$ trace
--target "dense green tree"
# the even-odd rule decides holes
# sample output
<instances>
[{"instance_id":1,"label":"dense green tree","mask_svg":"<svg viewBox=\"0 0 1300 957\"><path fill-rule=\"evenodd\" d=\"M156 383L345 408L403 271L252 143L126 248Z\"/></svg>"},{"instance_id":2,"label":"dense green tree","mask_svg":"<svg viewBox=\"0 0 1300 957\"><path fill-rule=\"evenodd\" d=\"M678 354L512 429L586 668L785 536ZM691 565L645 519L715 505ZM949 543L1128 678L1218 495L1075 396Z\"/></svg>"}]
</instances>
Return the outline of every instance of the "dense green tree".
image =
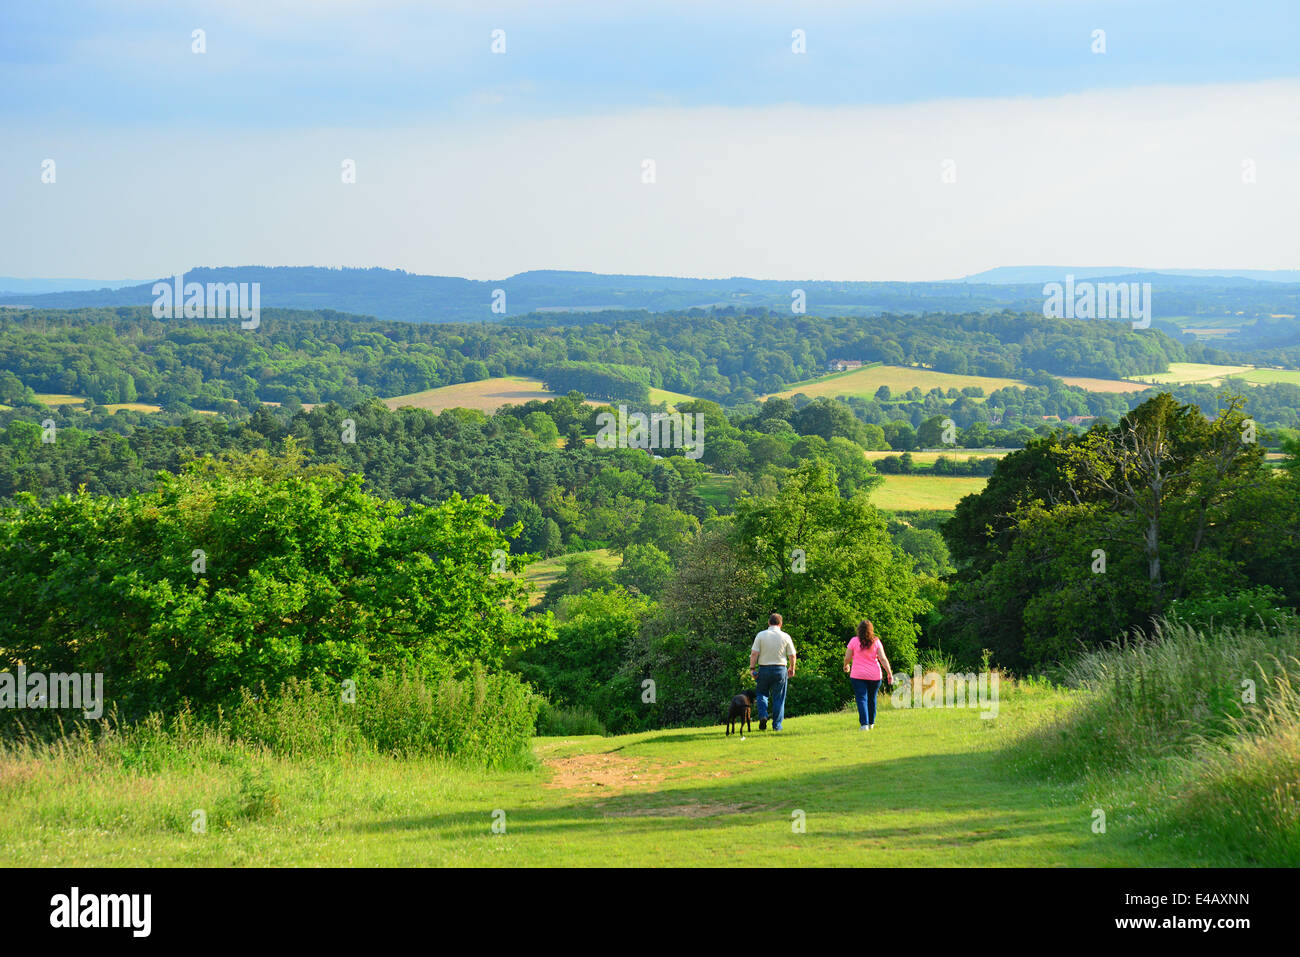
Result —
<instances>
[{"instance_id":1,"label":"dense green tree","mask_svg":"<svg viewBox=\"0 0 1300 957\"><path fill-rule=\"evenodd\" d=\"M670 556L653 544L630 544L624 552L621 565L615 574L615 581L624 586L656 599L661 594L672 573L672 566Z\"/></svg>"},{"instance_id":2,"label":"dense green tree","mask_svg":"<svg viewBox=\"0 0 1300 957\"><path fill-rule=\"evenodd\" d=\"M801 653L801 692L805 707L816 710L832 707L844 701L848 693L839 664L843 648L860 618L873 620L898 668L909 668L916 658L918 619L930 605L919 595L911 561L889 537L884 517L860 493L847 498L840 493L834 467L824 462L811 462L791 471L775 498L744 500L737 507L734 545L741 561L761 577L760 597L769 610L781 611Z\"/></svg>"},{"instance_id":3,"label":"dense green tree","mask_svg":"<svg viewBox=\"0 0 1300 957\"><path fill-rule=\"evenodd\" d=\"M508 650L527 647L551 636L548 618L522 616L528 586L510 574L494 574L508 540L491 526L501 509L484 499L451 498L438 506L403 506L366 495L360 479L330 468L304 469L298 459L258 456L196 462L181 475L162 475L154 490L120 499L82 494L58 498L45 506L28 499L0 522L0 665L52 672L104 672L108 701L128 716L190 700L201 706L235 700L242 688L274 687L293 677L336 683L375 668L414 667L430 673L457 673L477 664L499 666ZM507 558L507 571L522 569L522 559Z\"/></svg>"}]
</instances>

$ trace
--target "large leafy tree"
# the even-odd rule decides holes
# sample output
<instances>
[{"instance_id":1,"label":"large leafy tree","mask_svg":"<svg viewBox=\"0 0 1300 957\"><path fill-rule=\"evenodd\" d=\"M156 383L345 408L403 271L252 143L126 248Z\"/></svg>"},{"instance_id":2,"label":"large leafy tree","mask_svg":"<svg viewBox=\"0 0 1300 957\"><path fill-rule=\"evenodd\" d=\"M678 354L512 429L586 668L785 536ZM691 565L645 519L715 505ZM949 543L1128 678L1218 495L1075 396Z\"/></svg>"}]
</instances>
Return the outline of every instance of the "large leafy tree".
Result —
<instances>
[{"instance_id":1,"label":"large leafy tree","mask_svg":"<svg viewBox=\"0 0 1300 957\"><path fill-rule=\"evenodd\" d=\"M801 654L800 679L805 687L800 696L812 710L834 707L848 696L840 665L844 647L860 618L871 619L885 643L891 659L899 668L910 668L916 659L918 620L931 606L921 595L911 559L889 538L885 518L861 493L846 497L840 493L834 466L815 460L789 472L775 497L743 500L737 507L734 545L742 563L752 568L762 583L759 593L766 608L781 612Z\"/></svg>"},{"instance_id":2,"label":"large leafy tree","mask_svg":"<svg viewBox=\"0 0 1300 957\"><path fill-rule=\"evenodd\" d=\"M230 700L242 687L273 686L293 677L338 681L375 668L412 666L433 673L459 673L478 663L495 668L510 648L526 647L551 635L550 617L524 618L528 586L511 574L524 560L508 554L508 538L491 526L502 510L485 498L452 498L437 506L406 505L373 497L362 490L361 479L330 468L304 468L292 452L282 459L259 455L225 461L199 460L179 475L162 474L154 490L121 498L77 494L42 505L32 500L5 514L0 536L0 667L22 663L32 670L104 672L108 699L127 714L174 706L183 698L200 705Z\"/></svg>"},{"instance_id":3,"label":"large leafy tree","mask_svg":"<svg viewBox=\"0 0 1300 957\"><path fill-rule=\"evenodd\" d=\"M1213 421L1207 420L1196 407L1178 402L1164 393L1127 414L1114 428L1095 427L1067 451L1067 480L1077 497L1087 496L1105 503L1113 530L1103 537L1122 546L1139 546L1146 564L1151 608L1159 614L1167 601L1185 594L1187 572L1201 561L1202 552L1213 540L1212 527L1221 534L1228 515L1224 508L1238 491L1267 479L1261 469L1264 454L1241 410L1243 401L1234 395ZM1166 562L1171 556L1178 564L1170 595Z\"/></svg>"},{"instance_id":4,"label":"large leafy tree","mask_svg":"<svg viewBox=\"0 0 1300 957\"><path fill-rule=\"evenodd\" d=\"M1163 394L1142 404L1113 427L1098 426L1076 440L1040 442L1003 461L983 494L964 499L945 533L961 563L941 613L936 639L969 660L988 647L1004 666L1039 666L1064 659L1081 648L1096 646L1132 628L1147 628L1178 599L1224 595L1266 584L1293 602L1299 597L1295 572L1300 506L1294 475L1270 471L1238 399L1230 395L1215 419L1207 419L1198 409Z\"/></svg>"}]
</instances>

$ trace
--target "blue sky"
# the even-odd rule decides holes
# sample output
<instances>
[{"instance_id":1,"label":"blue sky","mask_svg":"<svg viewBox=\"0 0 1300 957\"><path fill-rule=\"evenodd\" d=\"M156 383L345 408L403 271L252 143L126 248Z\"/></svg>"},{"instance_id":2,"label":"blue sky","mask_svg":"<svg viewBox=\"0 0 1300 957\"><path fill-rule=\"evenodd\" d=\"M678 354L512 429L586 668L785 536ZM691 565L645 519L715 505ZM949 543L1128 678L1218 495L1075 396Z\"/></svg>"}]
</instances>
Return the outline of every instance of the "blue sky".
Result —
<instances>
[{"instance_id":1,"label":"blue sky","mask_svg":"<svg viewBox=\"0 0 1300 957\"><path fill-rule=\"evenodd\" d=\"M851 167L826 167L790 146L791 137L834 155L836 127L847 131L842 148L897 155L903 171L952 158L963 172L1006 160L1000 142L1036 164L1056 162L1048 143L1034 152L1035 134L1063 138L1042 119L1078 109L1079 144L1108 135L1101 108L1122 114L1114 134L1156 138L1142 146L1100 143L1054 186L1038 183L1048 204L1081 186L1128 196L1149 172L1143 153L1176 164L1181 151L1226 148L1218 164L1229 179L1244 159L1260 162L1259 201L1235 198L1202 213L1206 232L1229 228L1271 237L1276 206L1296 199L1281 175L1300 110L1290 92L1299 72L1300 3L984 2L499 4L235 0L226 3L52 2L0 6L0 198L16 231L0 243L0 275L149 275L169 257L203 256L206 265L330 256L329 264L380 265L490 277L519 269L550 267L693 274L831 271L823 278L942 278L1009 262L989 256L1021 255L1020 262L1096 260L1140 266L1295 267L1263 242L1204 253L1240 253L1236 262L1195 261L1184 223L1151 224L1148 244L1045 241L1040 246L1010 240L1026 228L1024 215L999 218L977 202L939 210L921 193L879 212L878 223L902 227L909 216L938 217L928 226L900 228L904 248L844 275L853 265L825 178L834 175L850 212L861 187ZM826 249L754 250L747 201L775 212L801 199ZM222 201L199 239L159 242L157 223L132 211L124 192L142 209ZM638 171L642 158L666 156L662 214L622 190L646 185L603 175L602 160ZM730 193L709 162L735 147L731 165L767 164L747 193ZM590 218L564 212L594 202L633 222L592 243ZM358 158L361 204L324 191L342 158ZM310 211L325 202L350 235L325 245ZM489 198L508 193L479 218L441 194L449 190ZM956 185L1009 192L1020 179L984 172ZM66 231L109 216L118 228L69 243ZM520 178L568 197L556 206L515 190ZM442 218L422 233L401 222L404 205ZM570 150L570 169L540 178L523 147L542 165ZM58 182L40 193L39 165L47 156L60 162ZM440 163L456 183L431 182L419 171ZM506 54L489 52L493 29L506 30ZM194 28L206 30L207 53L190 52ZM806 31L807 54L791 53L793 29ZM1106 30L1106 53L1091 52L1093 29ZM1114 166L1116 148L1134 153L1134 165ZM258 157L274 157L276 171L257 171ZM1177 195L1194 196L1197 180L1187 178ZM461 242L441 241L429 232L459 234ZM980 252L981 229L996 242ZM493 243L514 222L509 244ZM865 123L877 134L855 142ZM889 176L887 163L863 174ZM246 204L242 225L229 213ZM711 230L707 246L691 234Z\"/></svg>"}]
</instances>

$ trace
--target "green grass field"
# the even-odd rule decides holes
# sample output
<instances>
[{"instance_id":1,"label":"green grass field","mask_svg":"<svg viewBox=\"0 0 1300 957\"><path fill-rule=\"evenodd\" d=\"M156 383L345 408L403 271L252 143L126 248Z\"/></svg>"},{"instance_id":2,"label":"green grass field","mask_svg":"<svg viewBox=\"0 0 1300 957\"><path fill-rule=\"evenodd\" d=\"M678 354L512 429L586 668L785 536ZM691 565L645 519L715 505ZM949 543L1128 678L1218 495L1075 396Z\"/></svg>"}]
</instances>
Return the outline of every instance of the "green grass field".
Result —
<instances>
[{"instance_id":1,"label":"green grass field","mask_svg":"<svg viewBox=\"0 0 1300 957\"><path fill-rule=\"evenodd\" d=\"M998 717L986 720L972 709L891 710L886 699L874 732L858 731L855 713L799 716L796 677L785 731L726 737L720 725L602 738L535 738L536 768L511 772L474 771L439 761L352 756L310 760L253 756L247 765L197 753L186 768L106 768L92 775L74 762L0 760L0 836L7 866L713 866L723 859L733 866L1117 866L1203 863L1191 854L1215 855L1215 841L1177 844L1152 826L1149 809L1129 802L1107 806L1108 831L1096 835L1091 829L1096 798L1078 785L1055 785L1015 768L1004 751L1023 729L1066 705L1066 694L1040 688L1002 692ZM192 833L195 810L207 815L207 833Z\"/></svg>"},{"instance_id":2,"label":"green grass field","mask_svg":"<svg viewBox=\"0 0 1300 957\"><path fill-rule=\"evenodd\" d=\"M671 407L675 407L682 403L694 401L696 397L686 394L652 387L649 391L649 398L651 403L665 403Z\"/></svg>"},{"instance_id":3,"label":"green grass field","mask_svg":"<svg viewBox=\"0 0 1300 957\"><path fill-rule=\"evenodd\" d=\"M1228 378L1243 380L1248 383L1258 385L1281 383L1300 385L1300 370L1289 369L1261 368L1248 365L1221 365L1198 363L1171 363L1169 372L1155 375L1133 377L1144 382L1164 384L1204 384L1221 387Z\"/></svg>"},{"instance_id":4,"label":"green grass field","mask_svg":"<svg viewBox=\"0 0 1300 957\"><path fill-rule=\"evenodd\" d=\"M788 397L801 393L813 398L824 396L860 396L872 399L880 386L887 385L895 395L916 387L925 392L938 388L945 390L951 388L982 387L986 393L1005 387L1023 387L1023 383L1015 379L943 373L920 368L880 365L875 365L840 373L835 373L792 385L774 395Z\"/></svg>"},{"instance_id":5,"label":"green grass field","mask_svg":"<svg viewBox=\"0 0 1300 957\"><path fill-rule=\"evenodd\" d=\"M1135 376L1131 377L1136 381L1161 384L1178 384L1201 383L1217 386L1221 384L1224 377L1232 375L1240 376L1253 370L1253 366L1245 365L1221 365L1202 363L1170 363L1169 371L1164 373Z\"/></svg>"},{"instance_id":6,"label":"green grass field","mask_svg":"<svg viewBox=\"0 0 1300 957\"><path fill-rule=\"evenodd\" d=\"M718 509L729 508L733 506L737 495L738 483L737 477L710 472L705 474L698 490L700 496L706 503Z\"/></svg>"},{"instance_id":7,"label":"green grass field","mask_svg":"<svg viewBox=\"0 0 1300 957\"><path fill-rule=\"evenodd\" d=\"M1300 370L1264 368L1256 368L1238 376L1253 384L1285 383L1295 385L1300 385Z\"/></svg>"},{"instance_id":8,"label":"green grass field","mask_svg":"<svg viewBox=\"0 0 1300 957\"><path fill-rule=\"evenodd\" d=\"M883 475L884 483L871 492L871 501L879 508L896 511L923 510L951 510L963 496L981 491L988 479L982 476L932 476L925 474L908 475ZM698 491L705 502L719 509L732 507L736 497L736 481L734 477L708 472ZM1002 457L1006 452L989 453L978 450L961 450L952 453L926 452L913 453L914 460L920 464L931 464L941 455L957 458ZM899 455L903 453L871 451L864 454L873 461L888 455Z\"/></svg>"},{"instance_id":9,"label":"green grass field","mask_svg":"<svg viewBox=\"0 0 1300 957\"><path fill-rule=\"evenodd\" d=\"M621 559L607 549L596 549L588 551L573 553L542 560L534 563L527 568L524 575L533 586L532 605L540 601L547 587L555 583L564 569L565 561L580 555L591 557L598 563L612 570L621 565Z\"/></svg>"},{"instance_id":10,"label":"green grass field","mask_svg":"<svg viewBox=\"0 0 1300 957\"><path fill-rule=\"evenodd\" d=\"M889 510L952 510L963 496L981 491L988 480L984 477L909 475L884 475L884 484L871 492L871 501L878 507Z\"/></svg>"}]
</instances>

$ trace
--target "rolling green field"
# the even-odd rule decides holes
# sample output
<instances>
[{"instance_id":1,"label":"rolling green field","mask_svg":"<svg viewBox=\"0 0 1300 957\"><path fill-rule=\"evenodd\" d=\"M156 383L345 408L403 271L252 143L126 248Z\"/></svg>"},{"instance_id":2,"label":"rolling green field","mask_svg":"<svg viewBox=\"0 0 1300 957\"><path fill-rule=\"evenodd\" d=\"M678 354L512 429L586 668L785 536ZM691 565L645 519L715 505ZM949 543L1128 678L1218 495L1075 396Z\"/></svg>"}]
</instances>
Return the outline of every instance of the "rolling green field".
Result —
<instances>
[{"instance_id":1,"label":"rolling green field","mask_svg":"<svg viewBox=\"0 0 1300 957\"><path fill-rule=\"evenodd\" d=\"M1241 376L1252 371L1254 367L1247 365L1221 365L1202 363L1170 363L1169 372L1156 374L1133 376L1133 380L1150 383L1173 384L1202 383L1219 386L1226 376Z\"/></svg>"},{"instance_id":2,"label":"rolling green field","mask_svg":"<svg viewBox=\"0 0 1300 957\"><path fill-rule=\"evenodd\" d=\"M1264 368L1255 368L1239 376L1252 384L1267 384L1279 382L1295 385L1300 385L1300 370Z\"/></svg>"},{"instance_id":3,"label":"rolling green field","mask_svg":"<svg viewBox=\"0 0 1300 957\"><path fill-rule=\"evenodd\" d=\"M564 568L565 561L580 555L594 558L598 563L612 570L621 565L621 560L608 549L595 549L589 551L573 553L542 560L532 564L526 569L525 576L534 587L531 603L535 604L540 601L547 587L557 581Z\"/></svg>"},{"instance_id":4,"label":"rolling green field","mask_svg":"<svg viewBox=\"0 0 1300 957\"><path fill-rule=\"evenodd\" d=\"M649 393L650 402L655 404L663 402L673 408L682 403L694 401L695 397L687 394L656 388L650 388Z\"/></svg>"},{"instance_id":5,"label":"rolling green field","mask_svg":"<svg viewBox=\"0 0 1300 957\"><path fill-rule=\"evenodd\" d=\"M1067 705L1067 695L1041 688L1002 691L998 717L986 720L974 709L891 710L885 698L875 731L861 732L854 713L798 716L798 678L791 682L791 714L783 731L726 737L720 725L621 736L535 739L536 767L510 772L471 770L439 761L350 756L294 760L257 754L247 758L195 753L184 767L151 768L146 755L134 768L102 767L95 773L75 760L0 760L0 836L7 866L714 866L724 859L731 865L882 866L1113 866L1201 864L1218 853L1215 842L1183 841L1161 830L1141 802L1103 803L1109 817L1106 834L1092 833L1093 810L1108 798L1023 773L1005 752L1021 730ZM206 814L206 833L193 833L194 811Z\"/></svg>"},{"instance_id":6,"label":"rolling green field","mask_svg":"<svg viewBox=\"0 0 1300 957\"><path fill-rule=\"evenodd\" d=\"M734 476L710 472L705 474L698 490L700 496L706 503L718 509L729 508L734 505L738 488L738 479Z\"/></svg>"},{"instance_id":7,"label":"rolling green field","mask_svg":"<svg viewBox=\"0 0 1300 957\"><path fill-rule=\"evenodd\" d=\"M890 510L952 510L963 496L981 491L988 480L984 477L909 475L884 475L884 484L871 492L871 502L880 508Z\"/></svg>"},{"instance_id":8,"label":"rolling green field","mask_svg":"<svg viewBox=\"0 0 1300 957\"><path fill-rule=\"evenodd\" d=\"M882 385L886 385L895 393L903 393L916 386L926 393L935 388L946 390L950 388L982 387L986 393L1005 387L1024 386L1016 379L942 373L927 369L897 366L873 365L845 372L832 374L790 386L774 395L789 397L801 393L813 398L824 396L860 396L871 399Z\"/></svg>"},{"instance_id":9,"label":"rolling green field","mask_svg":"<svg viewBox=\"0 0 1300 957\"><path fill-rule=\"evenodd\" d=\"M1300 386L1300 370L1288 369L1263 368L1247 365L1221 365L1198 363L1171 363L1169 373L1133 377L1143 382L1163 384L1202 384L1222 386L1227 378L1240 379L1252 384L1286 383Z\"/></svg>"},{"instance_id":10,"label":"rolling green field","mask_svg":"<svg viewBox=\"0 0 1300 957\"><path fill-rule=\"evenodd\" d=\"M884 483L870 493L872 503L880 508L890 510L952 510L963 496L981 491L988 479L982 476L933 476L926 474L908 475L883 475ZM736 481L734 477L709 472L699 489L701 497L716 508L730 507L734 505L736 494ZM991 453L974 450L960 450L952 453L928 452L912 453L917 464L932 464L941 455L956 458L1002 457L1006 452ZM896 452L868 451L865 456L874 461L889 455L902 455Z\"/></svg>"}]
</instances>

